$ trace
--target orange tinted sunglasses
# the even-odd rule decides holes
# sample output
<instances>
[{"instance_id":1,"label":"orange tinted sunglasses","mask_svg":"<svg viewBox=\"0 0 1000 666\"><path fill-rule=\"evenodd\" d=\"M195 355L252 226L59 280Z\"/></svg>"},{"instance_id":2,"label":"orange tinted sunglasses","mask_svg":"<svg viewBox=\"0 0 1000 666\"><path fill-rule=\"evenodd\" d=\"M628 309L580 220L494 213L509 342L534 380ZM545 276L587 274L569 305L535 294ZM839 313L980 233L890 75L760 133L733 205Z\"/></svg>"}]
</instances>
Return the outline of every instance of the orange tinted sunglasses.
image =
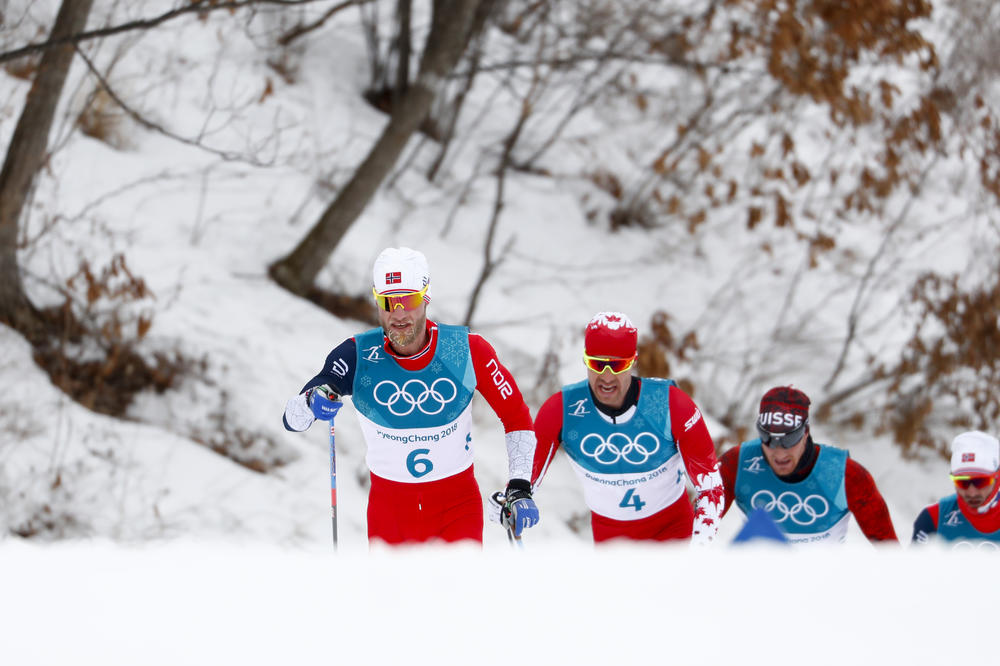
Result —
<instances>
[{"instance_id":1,"label":"orange tinted sunglasses","mask_svg":"<svg viewBox=\"0 0 1000 666\"><path fill-rule=\"evenodd\" d=\"M950 475L951 479L956 486L964 490L971 486L980 489L992 486L996 479L992 476Z\"/></svg>"},{"instance_id":2,"label":"orange tinted sunglasses","mask_svg":"<svg viewBox=\"0 0 1000 666\"><path fill-rule=\"evenodd\" d=\"M429 285L417 292L411 292L396 294L379 294L373 286L373 293L377 305L380 309L390 312L400 308L407 310L417 309L423 301Z\"/></svg>"},{"instance_id":3,"label":"orange tinted sunglasses","mask_svg":"<svg viewBox=\"0 0 1000 666\"><path fill-rule=\"evenodd\" d=\"M637 355L630 358L604 357L597 357L588 355L584 353L583 357L586 366L590 369L599 374L603 373L605 369L609 369L615 376L631 369L637 359Z\"/></svg>"}]
</instances>

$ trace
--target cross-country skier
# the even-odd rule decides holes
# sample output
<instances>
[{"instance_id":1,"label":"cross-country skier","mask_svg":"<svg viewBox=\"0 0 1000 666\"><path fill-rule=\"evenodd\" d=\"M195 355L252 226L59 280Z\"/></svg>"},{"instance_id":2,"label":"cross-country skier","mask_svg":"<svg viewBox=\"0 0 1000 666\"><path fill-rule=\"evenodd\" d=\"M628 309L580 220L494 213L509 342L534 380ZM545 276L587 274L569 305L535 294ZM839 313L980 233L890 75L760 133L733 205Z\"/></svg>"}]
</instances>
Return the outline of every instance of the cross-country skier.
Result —
<instances>
[{"instance_id":1,"label":"cross-country skier","mask_svg":"<svg viewBox=\"0 0 1000 666\"><path fill-rule=\"evenodd\" d=\"M531 481L538 488L557 449L562 446L583 486L584 499L591 511L591 527L595 543L618 538L661 541L690 539L703 544L713 540L723 503L723 487L712 440L699 410L689 396L669 380L634 376L631 371L637 358L637 330L623 313L601 312L590 321L585 331L584 350L587 379L564 387L541 406L534 423L538 440ZM686 492L685 471L697 493L694 509Z\"/></svg>"},{"instance_id":2,"label":"cross-country skier","mask_svg":"<svg viewBox=\"0 0 1000 666\"><path fill-rule=\"evenodd\" d=\"M429 266L423 253L405 247L384 249L373 266L373 290L380 326L347 339L329 354L321 371L306 383L299 395L289 399L283 416L286 429L303 432L317 419L329 420L336 411L331 402L350 394L367 444L366 460L371 476L367 515L368 539L398 544L437 540L448 542L467 540L483 542L483 503L473 470L471 401L476 389L487 400L504 425L509 468L505 511L515 534L537 523L540 517L528 482L536 442L528 409L511 374L499 361L490 343L463 327L438 324L425 318L430 295Z\"/></svg>"},{"instance_id":3,"label":"cross-country skier","mask_svg":"<svg viewBox=\"0 0 1000 666\"><path fill-rule=\"evenodd\" d=\"M733 500L747 516L758 508L765 509L790 542L843 542L846 537L850 514L854 515L863 533L872 542L897 540L886 503L867 470L851 458L846 450L814 442L811 436L809 422L809 398L801 391L790 386L777 386L768 391L761 400L756 426L759 437L725 452L720 459L726 494L725 514Z\"/></svg>"},{"instance_id":4,"label":"cross-country skier","mask_svg":"<svg viewBox=\"0 0 1000 666\"><path fill-rule=\"evenodd\" d=\"M923 509L914 523L912 543L924 543L936 537L956 548L1000 548L1000 440L979 430L959 434L952 442L951 477L957 492Z\"/></svg>"}]
</instances>

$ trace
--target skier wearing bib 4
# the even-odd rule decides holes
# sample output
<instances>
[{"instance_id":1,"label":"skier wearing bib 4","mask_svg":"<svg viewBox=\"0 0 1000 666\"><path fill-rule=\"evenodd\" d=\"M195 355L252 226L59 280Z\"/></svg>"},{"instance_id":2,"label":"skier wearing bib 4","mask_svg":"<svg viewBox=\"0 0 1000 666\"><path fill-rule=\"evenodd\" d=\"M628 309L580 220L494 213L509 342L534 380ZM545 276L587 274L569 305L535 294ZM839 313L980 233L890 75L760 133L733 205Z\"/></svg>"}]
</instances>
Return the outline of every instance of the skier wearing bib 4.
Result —
<instances>
[{"instance_id":1,"label":"skier wearing bib 4","mask_svg":"<svg viewBox=\"0 0 1000 666\"><path fill-rule=\"evenodd\" d=\"M387 248L376 259L373 270L373 289L380 326L350 338L331 351L321 372L307 382L300 393L288 401L284 414L285 428L304 432L317 419L331 420L339 406L333 402L340 396L350 395L367 445L366 461L371 477L367 516L369 541L399 544L437 540L448 542L467 540L483 543L483 502L473 471L472 400L475 390L484 396L504 425L508 457L507 518L516 535L539 521L528 478L536 442L528 409L515 382L488 342L464 327L441 325L425 319L430 295L429 267L423 253L407 248Z\"/></svg>"},{"instance_id":2,"label":"skier wearing bib 4","mask_svg":"<svg viewBox=\"0 0 1000 666\"><path fill-rule=\"evenodd\" d=\"M1000 549L1000 440L979 430L959 434L952 442L951 478L957 492L923 509L914 523L913 543L926 543L936 537L956 549Z\"/></svg>"},{"instance_id":3,"label":"skier wearing bib 4","mask_svg":"<svg viewBox=\"0 0 1000 666\"><path fill-rule=\"evenodd\" d=\"M822 543L843 542L846 537L850 515L854 515L862 531L870 541L897 541L887 506L869 473L842 449L813 442L809 428L808 409L811 401L803 392L789 386L771 388L762 398L756 426L760 437L744 443L724 453L721 458L722 474L726 489L726 512L733 499L747 517L756 509L764 509L791 543Z\"/></svg>"},{"instance_id":4,"label":"skier wearing bib 4","mask_svg":"<svg viewBox=\"0 0 1000 666\"><path fill-rule=\"evenodd\" d=\"M532 471L533 488L538 488L560 444L582 484L584 499L590 510L593 539L597 543L619 538L638 540L688 540L706 544L714 538L723 502L723 488L713 443L700 412L689 396L669 380L634 376L630 372L637 358L637 330L624 314L605 311L596 315L586 327L584 360L587 367L587 380L566 386L546 400L536 416L535 427L538 440ZM685 471L697 493L694 510L686 492Z\"/></svg>"}]
</instances>

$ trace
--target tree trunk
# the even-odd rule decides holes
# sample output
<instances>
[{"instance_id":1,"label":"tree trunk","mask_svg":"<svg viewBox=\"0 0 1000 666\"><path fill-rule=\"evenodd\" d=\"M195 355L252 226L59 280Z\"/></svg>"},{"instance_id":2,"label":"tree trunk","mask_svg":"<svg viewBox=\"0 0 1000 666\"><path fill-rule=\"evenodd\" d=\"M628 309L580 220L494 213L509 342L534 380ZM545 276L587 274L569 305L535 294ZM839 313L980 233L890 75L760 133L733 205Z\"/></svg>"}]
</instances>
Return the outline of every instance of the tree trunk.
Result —
<instances>
[{"instance_id":1,"label":"tree trunk","mask_svg":"<svg viewBox=\"0 0 1000 666\"><path fill-rule=\"evenodd\" d=\"M428 171L426 176L429 181L433 182L445 159L457 126L457 121L467 95L470 91L477 75L482 57L483 48L482 44L476 44L470 56L464 82L458 93L448 106L444 115L438 154ZM497 4L497 0L480 0L463 51L468 51L474 38L484 32L485 24L492 14Z\"/></svg>"},{"instance_id":2,"label":"tree trunk","mask_svg":"<svg viewBox=\"0 0 1000 666\"><path fill-rule=\"evenodd\" d=\"M55 113L75 51L74 44L65 44L45 51L11 140L0 175L0 319L31 339L36 339L43 329L40 317L25 293L17 259L17 246L19 221L36 176L47 158L48 139ZM84 29L93 0L63 0L50 36L53 39L80 32Z\"/></svg>"},{"instance_id":3,"label":"tree trunk","mask_svg":"<svg viewBox=\"0 0 1000 666\"><path fill-rule=\"evenodd\" d=\"M411 33L412 0L397 0L397 29L398 33L396 39L397 64L392 91L392 103L394 108L401 103L409 84L410 72L410 59L412 54Z\"/></svg>"},{"instance_id":4,"label":"tree trunk","mask_svg":"<svg viewBox=\"0 0 1000 666\"><path fill-rule=\"evenodd\" d=\"M407 142L427 116L444 80L461 57L479 0L434 0L432 24L422 56L417 79L407 90L400 104L395 106L389 121L375 145L347 183L310 231L290 254L271 265L270 273L274 280L293 293L305 295L347 231L364 209L397 161Z\"/></svg>"}]
</instances>

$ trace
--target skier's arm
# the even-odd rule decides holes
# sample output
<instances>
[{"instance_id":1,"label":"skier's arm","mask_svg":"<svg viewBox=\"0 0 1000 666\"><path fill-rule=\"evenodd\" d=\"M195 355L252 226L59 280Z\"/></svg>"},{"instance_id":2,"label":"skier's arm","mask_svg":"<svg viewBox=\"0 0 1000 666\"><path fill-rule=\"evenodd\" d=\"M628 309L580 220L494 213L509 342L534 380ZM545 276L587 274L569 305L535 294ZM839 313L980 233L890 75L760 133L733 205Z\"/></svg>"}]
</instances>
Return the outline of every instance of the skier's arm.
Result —
<instances>
[{"instance_id":1,"label":"skier's arm","mask_svg":"<svg viewBox=\"0 0 1000 666\"><path fill-rule=\"evenodd\" d=\"M316 418L309 404L307 392L312 388L327 385L333 394L332 398L351 394L356 366L356 343L353 336L331 351L327 358L322 370L305 384L299 393L287 402L282 421L287 430L300 432L309 428Z\"/></svg>"},{"instance_id":2,"label":"skier's arm","mask_svg":"<svg viewBox=\"0 0 1000 666\"><path fill-rule=\"evenodd\" d=\"M938 531L939 506L935 504L924 508L918 516L914 523L912 539L911 544L920 544L927 543Z\"/></svg>"},{"instance_id":3,"label":"skier's arm","mask_svg":"<svg viewBox=\"0 0 1000 666\"><path fill-rule=\"evenodd\" d=\"M735 482L738 470L739 457L740 453L740 444L722 454L720 458L720 469L725 491L724 504L720 517L725 515L729 509L735 497Z\"/></svg>"},{"instance_id":4,"label":"skier's arm","mask_svg":"<svg viewBox=\"0 0 1000 666\"><path fill-rule=\"evenodd\" d=\"M510 479L529 479L536 445L536 439L529 410L515 381L509 371L500 363L492 346L479 335L469 334L470 350L477 383L477 389L490 405L504 426L508 458Z\"/></svg>"},{"instance_id":5,"label":"skier's arm","mask_svg":"<svg viewBox=\"0 0 1000 666\"><path fill-rule=\"evenodd\" d=\"M560 444L563 412L562 395L561 391L548 398L539 410L535 420L534 427L537 439L537 444L534 456L531 477L532 487L537 490Z\"/></svg>"},{"instance_id":6,"label":"skier's arm","mask_svg":"<svg viewBox=\"0 0 1000 666\"><path fill-rule=\"evenodd\" d=\"M854 515L862 531L871 542L886 541L898 542L886 503L869 472L853 459L848 457L845 472L845 488L848 508Z\"/></svg>"},{"instance_id":7,"label":"skier's arm","mask_svg":"<svg viewBox=\"0 0 1000 666\"><path fill-rule=\"evenodd\" d=\"M712 541L717 533L726 495L712 440L700 411L689 396L676 386L670 386L669 401L672 431L689 478L694 486L697 494L695 501L692 543L706 543Z\"/></svg>"}]
</instances>

